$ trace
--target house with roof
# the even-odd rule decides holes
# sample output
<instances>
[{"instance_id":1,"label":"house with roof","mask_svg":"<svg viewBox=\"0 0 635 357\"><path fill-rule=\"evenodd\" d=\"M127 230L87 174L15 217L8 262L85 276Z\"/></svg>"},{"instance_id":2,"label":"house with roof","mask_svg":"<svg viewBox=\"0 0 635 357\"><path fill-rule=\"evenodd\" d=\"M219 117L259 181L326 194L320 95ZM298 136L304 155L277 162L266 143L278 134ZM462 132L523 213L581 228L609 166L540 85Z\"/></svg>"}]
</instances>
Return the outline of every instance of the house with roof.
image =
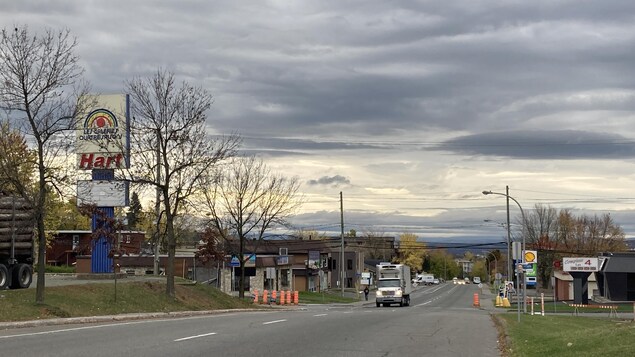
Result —
<instances>
[{"instance_id":1,"label":"house with roof","mask_svg":"<svg viewBox=\"0 0 635 357\"><path fill-rule=\"evenodd\" d=\"M602 253L599 257L599 272L596 272L599 295L611 301L635 301L635 252L620 252L618 253Z\"/></svg>"}]
</instances>

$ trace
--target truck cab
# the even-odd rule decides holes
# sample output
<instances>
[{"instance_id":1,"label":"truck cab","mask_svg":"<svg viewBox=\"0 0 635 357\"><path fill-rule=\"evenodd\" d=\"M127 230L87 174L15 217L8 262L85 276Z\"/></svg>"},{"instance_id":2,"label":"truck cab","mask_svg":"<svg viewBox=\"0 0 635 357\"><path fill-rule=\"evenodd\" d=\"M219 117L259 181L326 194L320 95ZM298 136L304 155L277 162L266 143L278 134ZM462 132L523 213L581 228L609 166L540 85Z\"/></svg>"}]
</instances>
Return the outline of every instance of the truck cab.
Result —
<instances>
[{"instance_id":1,"label":"truck cab","mask_svg":"<svg viewBox=\"0 0 635 357\"><path fill-rule=\"evenodd\" d=\"M408 306L410 303L410 296L412 289L410 274L410 269L407 265L399 264L381 264L377 266L377 275L376 306L388 306L392 304L398 304L401 306Z\"/></svg>"}]
</instances>

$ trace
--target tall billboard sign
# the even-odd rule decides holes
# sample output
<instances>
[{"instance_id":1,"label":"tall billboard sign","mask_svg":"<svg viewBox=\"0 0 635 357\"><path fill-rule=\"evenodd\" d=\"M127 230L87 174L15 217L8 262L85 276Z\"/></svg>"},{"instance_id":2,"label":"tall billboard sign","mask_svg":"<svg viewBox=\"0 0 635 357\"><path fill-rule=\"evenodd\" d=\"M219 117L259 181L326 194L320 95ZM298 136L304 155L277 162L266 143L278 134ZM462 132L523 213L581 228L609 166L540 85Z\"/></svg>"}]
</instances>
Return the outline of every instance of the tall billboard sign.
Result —
<instances>
[{"instance_id":1,"label":"tall billboard sign","mask_svg":"<svg viewBox=\"0 0 635 357\"><path fill-rule=\"evenodd\" d=\"M94 103L91 110L86 113L83 120L79 121L76 131L77 146L76 146L78 169L84 170L129 168L129 109L128 96L123 94L116 95L92 95L87 98L87 103Z\"/></svg>"},{"instance_id":2,"label":"tall billboard sign","mask_svg":"<svg viewBox=\"0 0 635 357\"><path fill-rule=\"evenodd\" d=\"M115 180L114 169L129 168L129 145L130 140L129 123L129 96L124 94L114 95L88 95L82 99L92 107L85 114L76 129L76 149L78 170L91 170L92 181L78 181L78 204L83 203L95 204L106 217L114 218L114 206L127 206L127 184ZM109 273L114 272L113 260L110 255L112 243L105 234L92 241L91 268L92 273ZM98 214L93 214L92 227L93 233L104 226Z\"/></svg>"}]
</instances>

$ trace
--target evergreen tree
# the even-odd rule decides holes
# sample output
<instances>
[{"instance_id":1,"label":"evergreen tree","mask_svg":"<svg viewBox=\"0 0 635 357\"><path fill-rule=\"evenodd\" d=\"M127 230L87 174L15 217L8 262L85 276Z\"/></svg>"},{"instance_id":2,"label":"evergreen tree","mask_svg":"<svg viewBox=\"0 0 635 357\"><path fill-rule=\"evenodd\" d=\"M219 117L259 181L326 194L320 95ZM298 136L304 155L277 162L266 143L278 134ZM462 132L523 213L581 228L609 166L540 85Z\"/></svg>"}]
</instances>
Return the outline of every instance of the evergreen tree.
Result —
<instances>
[{"instance_id":1,"label":"evergreen tree","mask_svg":"<svg viewBox=\"0 0 635 357\"><path fill-rule=\"evenodd\" d=\"M130 204L127 215L128 221L128 225L129 229L134 230L138 229L138 224L140 223L143 210L138 194L134 191L130 200Z\"/></svg>"}]
</instances>

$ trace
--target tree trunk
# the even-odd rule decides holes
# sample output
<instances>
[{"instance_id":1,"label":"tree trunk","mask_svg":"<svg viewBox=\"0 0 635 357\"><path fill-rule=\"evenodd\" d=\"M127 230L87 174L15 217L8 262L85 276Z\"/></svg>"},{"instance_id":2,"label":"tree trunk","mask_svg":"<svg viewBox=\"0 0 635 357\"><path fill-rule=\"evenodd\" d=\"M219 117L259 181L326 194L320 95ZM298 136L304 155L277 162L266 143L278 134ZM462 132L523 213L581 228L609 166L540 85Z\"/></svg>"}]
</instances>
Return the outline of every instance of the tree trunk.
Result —
<instances>
[{"instance_id":1,"label":"tree trunk","mask_svg":"<svg viewBox=\"0 0 635 357\"><path fill-rule=\"evenodd\" d=\"M239 298L244 298L244 277L245 273L244 268L245 270L244 251L244 237L240 237L239 252L240 269L239 290Z\"/></svg>"},{"instance_id":2,"label":"tree trunk","mask_svg":"<svg viewBox=\"0 0 635 357\"><path fill-rule=\"evenodd\" d=\"M168 245L168 257L166 267L166 294L174 299L176 297L175 290L174 276L175 272L174 268L175 258L176 239L174 229L173 221L173 217L170 211L171 208L167 199L165 200L166 222Z\"/></svg>"},{"instance_id":3,"label":"tree trunk","mask_svg":"<svg viewBox=\"0 0 635 357\"><path fill-rule=\"evenodd\" d=\"M46 259L46 237L44 221L44 210L46 199L46 183L44 175L45 169L42 164L44 160L40 153L39 163L40 161L39 173L40 177L39 184L39 193L36 208L36 218L38 230L38 257L37 261L38 270L35 300L36 304L43 304L45 297L45 281ZM42 149L38 151L41 153Z\"/></svg>"}]
</instances>

